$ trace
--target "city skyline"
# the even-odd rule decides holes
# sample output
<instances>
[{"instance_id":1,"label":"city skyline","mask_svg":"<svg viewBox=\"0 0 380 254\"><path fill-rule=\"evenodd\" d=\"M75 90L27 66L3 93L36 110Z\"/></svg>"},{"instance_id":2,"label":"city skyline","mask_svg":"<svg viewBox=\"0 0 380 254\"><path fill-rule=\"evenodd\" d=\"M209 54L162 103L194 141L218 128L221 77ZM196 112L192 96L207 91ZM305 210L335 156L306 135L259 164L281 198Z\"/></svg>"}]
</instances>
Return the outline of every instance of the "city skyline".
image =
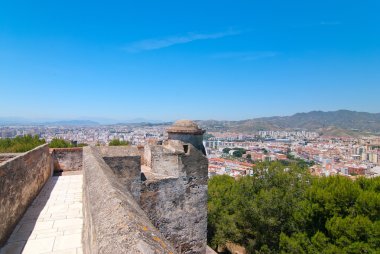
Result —
<instances>
[{"instance_id":1,"label":"city skyline","mask_svg":"<svg viewBox=\"0 0 380 254\"><path fill-rule=\"evenodd\" d=\"M86 119L105 118L123 120L139 118L167 121L185 118L195 119L238 120L269 116L284 116L316 110L331 111L343 109L376 113L380 107L378 98L380 77L380 33L378 12L380 5L379 1L369 1L359 4L354 1L324 1L312 2L299 1L239 2L220 1L181 3L172 1L128 3L112 1L105 4L82 1L67 1L63 4L46 1L38 5L25 1L17 2L7 1L0 4L0 116L39 119Z\"/></svg>"}]
</instances>

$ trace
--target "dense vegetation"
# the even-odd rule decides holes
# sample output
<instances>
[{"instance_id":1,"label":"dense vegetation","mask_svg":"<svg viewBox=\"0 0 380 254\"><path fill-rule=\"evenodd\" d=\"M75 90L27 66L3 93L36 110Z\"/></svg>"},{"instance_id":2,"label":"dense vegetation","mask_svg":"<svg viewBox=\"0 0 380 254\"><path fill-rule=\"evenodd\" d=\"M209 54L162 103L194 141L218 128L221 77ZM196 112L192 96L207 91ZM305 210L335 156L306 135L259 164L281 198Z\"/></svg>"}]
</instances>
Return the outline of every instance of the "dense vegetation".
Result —
<instances>
[{"instance_id":1,"label":"dense vegetation","mask_svg":"<svg viewBox=\"0 0 380 254\"><path fill-rule=\"evenodd\" d=\"M109 146L128 146L129 144L129 142L127 141L121 141L118 139L114 139L109 142Z\"/></svg>"},{"instance_id":2,"label":"dense vegetation","mask_svg":"<svg viewBox=\"0 0 380 254\"><path fill-rule=\"evenodd\" d=\"M242 148L224 148L223 151L223 153L228 154L231 150L235 150L234 151L232 155L235 157L241 158L243 155L244 154L246 153L246 150Z\"/></svg>"},{"instance_id":3,"label":"dense vegetation","mask_svg":"<svg viewBox=\"0 0 380 254\"><path fill-rule=\"evenodd\" d=\"M65 148L82 147L86 146L88 145L84 143L74 144L72 142L64 140L64 139L59 138L55 138L49 143L49 147L52 148Z\"/></svg>"},{"instance_id":4,"label":"dense vegetation","mask_svg":"<svg viewBox=\"0 0 380 254\"><path fill-rule=\"evenodd\" d=\"M222 246L229 241L245 246L249 253L337 253L341 254L362 253L380 253L380 178L370 179L361 178L355 181L342 177L313 178L307 173L306 164L296 163L285 165L280 162L258 164L254 170L255 174L251 177L242 177L236 180L226 175L213 177L209 182L208 221L208 236L209 244L213 247Z\"/></svg>"},{"instance_id":5,"label":"dense vegetation","mask_svg":"<svg viewBox=\"0 0 380 254\"><path fill-rule=\"evenodd\" d=\"M44 139L40 139L38 135L33 136L29 135L24 135L26 136L18 136L14 138L12 138L0 139L0 153L16 153L25 152L33 149L34 148L43 144L45 144L45 140Z\"/></svg>"}]
</instances>

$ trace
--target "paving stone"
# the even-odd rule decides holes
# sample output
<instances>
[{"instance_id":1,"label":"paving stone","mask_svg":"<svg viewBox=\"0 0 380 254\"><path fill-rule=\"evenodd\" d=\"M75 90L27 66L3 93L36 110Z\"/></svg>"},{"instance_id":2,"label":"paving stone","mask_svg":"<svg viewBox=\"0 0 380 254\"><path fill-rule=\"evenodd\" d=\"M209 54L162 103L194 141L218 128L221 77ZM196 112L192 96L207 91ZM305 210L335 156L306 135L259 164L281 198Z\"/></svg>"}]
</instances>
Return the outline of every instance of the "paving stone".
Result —
<instances>
[{"instance_id":1,"label":"paving stone","mask_svg":"<svg viewBox=\"0 0 380 254\"><path fill-rule=\"evenodd\" d=\"M72 219L56 220L55 219L53 228L66 228L76 226L81 227L83 223L83 219L79 218L74 218L76 219Z\"/></svg>"},{"instance_id":2,"label":"paving stone","mask_svg":"<svg viewBox=\"0 0 380 254\"><path fill-rule=\"evenodd\" d=\"M75 254L82 253L83 208L82 199L82 175L68 175L70 176L53 177L49 180L27 211L15 229L5 246L0 250L0 254L14 254L25 253L40 254L44 253L61 254Z\"/></svg>"},{"instance_id":3,"label":"paving stone","mask_svg":"<svg viewBox=\"0 0 380 254\"><path fill-rule=\"evenodd\" d=\"M77 254L77 249L75 248L73 249L59 250L47 253L45 254Z\"/></svg>"},{"instance_id":4,"label":"paving stone","mask_svg":"<svg viewBox=\"0 0 380 254\"><path fill-rule=\"evenodd\" d=\"M48 222L42 221L37 221L33 222L27 223L21 225L20 230L19 228L18 232L31 232L34 230L49 229L53 227L53 221L46 221Z\"/></svg>"},{"instance_id":5,"label":"paving stone","mask_svg":"<svg viewBox=\"0 0 380 254\"><path fill-rule=\"evenodd\" d=\"M27 241L22 253L25 254L29 254L42 253L52 251L54 243L55 237L51 237L42 239L37 239L29 240Z\"/></svg>"},{"instance_id":6,"label":"paving stone","mask_svg":"<svg viewBox=\"0 0 380 254\"><path fill-rule=\"evenodd\" d=\"M74 235L70 235L57 237L56 236L54 244L53 251L60 250L75 248L82 247L81 234L72 234Z\"/></svg>"},{"instance_id":7,"label":"paving stone","mask_svg":"<svg viewBox=\"0 0 380 254\"><path fill-rule=\"evenodd\" d=\"M82 228L70 228L72 229L68 229L61 232L63 233L65 235L77 234L81 234L82 232ZM62 231L60 231L58 231L60 232Z\"/></svg>"}]
</instances>

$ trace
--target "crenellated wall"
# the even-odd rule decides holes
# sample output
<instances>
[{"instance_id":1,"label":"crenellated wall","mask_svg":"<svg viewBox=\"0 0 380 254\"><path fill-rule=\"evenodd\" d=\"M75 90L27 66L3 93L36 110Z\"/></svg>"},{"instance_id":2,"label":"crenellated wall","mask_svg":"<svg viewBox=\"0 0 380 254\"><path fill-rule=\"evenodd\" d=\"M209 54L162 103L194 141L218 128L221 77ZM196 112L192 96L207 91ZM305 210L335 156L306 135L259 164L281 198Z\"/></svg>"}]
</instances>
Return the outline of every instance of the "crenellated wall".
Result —
<instances>
[{"instance_id":1,"label":"crenellated wall","mask_svg":"<svg viewBox=\"0 0 380 254\"><path fill-rule=\"evenodd\" d=\"M16 155L12 158L4 162L0 163L0 247L5 241L30 204L34 199L52 174L52 163L47 145L42 145L28 152Z\"/></svg>"}]
</instances>

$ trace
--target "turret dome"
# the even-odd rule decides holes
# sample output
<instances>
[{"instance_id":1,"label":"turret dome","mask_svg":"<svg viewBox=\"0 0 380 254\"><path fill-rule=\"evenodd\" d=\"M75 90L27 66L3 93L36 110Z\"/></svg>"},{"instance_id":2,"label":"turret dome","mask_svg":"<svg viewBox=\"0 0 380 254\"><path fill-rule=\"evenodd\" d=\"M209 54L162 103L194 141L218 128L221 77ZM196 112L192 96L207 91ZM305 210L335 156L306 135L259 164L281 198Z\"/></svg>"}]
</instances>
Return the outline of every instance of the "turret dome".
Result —
<instances>
[{"instance_id":1,"label":"turret dome","mask_svg":"<svg viewBox=\"0 0 380 254\"><path fill-rule=\"evenodd\" d=\"M188 120L178 120L170 127L167 130L168 133L174 133L193 134L195 135L200 134L204 134L205 131L200 128L199 127L194 121Z\"/></svg>"}]
</instances>

